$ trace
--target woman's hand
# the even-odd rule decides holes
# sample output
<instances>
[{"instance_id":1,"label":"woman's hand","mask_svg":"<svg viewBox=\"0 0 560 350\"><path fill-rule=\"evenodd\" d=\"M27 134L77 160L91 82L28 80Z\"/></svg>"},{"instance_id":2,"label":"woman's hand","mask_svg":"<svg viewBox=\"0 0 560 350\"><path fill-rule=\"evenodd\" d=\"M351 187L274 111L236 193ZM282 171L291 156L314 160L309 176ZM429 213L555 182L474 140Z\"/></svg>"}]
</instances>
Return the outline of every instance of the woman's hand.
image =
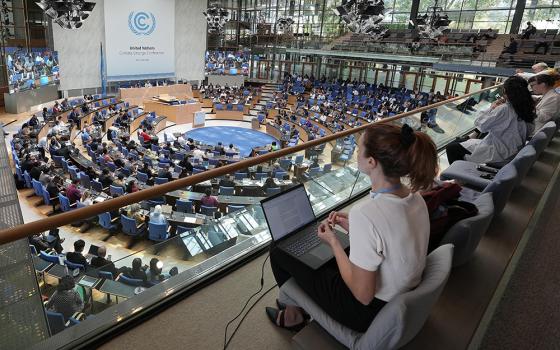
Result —
<instances>
[{"instance_id":1,"label":"woman's hand","mask_svg":"<svg viewBox=\"0 0 560 350\"><path fill-rule=\"evenodd\" d=\"M491 108L492 110L506 102L504 98L500 98L502 99L496 100L493 104L492 102Z\"/></svg>"},{"instance_id":2,"label":"woman's hand","mask_svg":"<svg viewBox=\"0 0 560 350\"><path fill-rule=\"evenodd\" d=\"M344 230L349 231L349 224L348 215L349 214L340 212L332 211L329 215L329 216L327 220L332 226L337 225L341 226Z\"/></svg>"},{"instance_id":3,"label":"woman's hand","mask_svg":"<svg viewBox=\"0 0 560 350\"><path fill-rule=\"evenodd\" d=\"M331 246L337 241L337 238L328 222L324 221L319 225L318 230L318 235L323 241L327 243Z\"/></svg>"}]
</instances>

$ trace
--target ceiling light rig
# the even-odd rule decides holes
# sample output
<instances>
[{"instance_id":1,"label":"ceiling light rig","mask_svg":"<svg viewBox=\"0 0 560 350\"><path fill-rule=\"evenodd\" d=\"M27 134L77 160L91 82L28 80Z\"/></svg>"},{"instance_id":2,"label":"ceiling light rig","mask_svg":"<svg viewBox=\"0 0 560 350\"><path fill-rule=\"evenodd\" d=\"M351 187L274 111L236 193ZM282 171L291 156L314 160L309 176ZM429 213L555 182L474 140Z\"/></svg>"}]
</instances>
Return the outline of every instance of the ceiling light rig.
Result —
<instances>
[{"instance_id":1,"label":"ceiling light rig","mask_svg":"<svg viewBox=\"0 0 560 350\"><path fill-rule=\"evenodd\" d=\"M224 30L225 25L229 19L229 12L224 8L218 6L218 4L212 4L203 13L206 17L207 22L208 26L208 33L213 34L222 34Z\"/></svg>"},{"instance_id":2,"label":"ceiling light rig","mask_svg":"<svg viewBox=\"0 0 560 350\"><path fill-rule=\"evenodd\" d=\"M42 0L35 3L44 11L46 15L52 18L54 22L61 26L62 28L71 29L79 28L83 25L83 21L89 17L96 4L92 2L88 2L84 0Z\"/></svg>"},{"instance_id":3,"label":"ceiling light rig","mask_svg":"<svg viewBox=\"0 0 560 350\"><path fill-rule=\"evenodd\" d=\"M276 23L276 27L278 32L285 33L290 31L293 24L295 23L293 19L289 17L279 17Z\"/></svg>"},{"instance_id":4,"label":"ceiling light rig","mask_svg":"<svg viewBox=\"0 0 560 350\"><path fill-rule=\"evenodd\" d=\"M372 40L376 41L380 40L387 35L388 29L381 25L381 23L385 17L386 11L383 0L343 0L342 4L334 9L334 13L344 21L351 32L358 34L364 34L369 35Z\"/></svg>"},{"instance_id":5,"label":"ceiling light rig","mask_svg":"<svg viewBox=\"0 0 560 350\"><path fill-rule=\"evenodd\" d=\"M449 25L452 21L449 19L448 14L444 12L442 7L438 6L438 0L435 0L434 6L428 8L425 14L417 17L415 21L410 21L411 24L416 27L420 36L427 39L436 40L443 35L445 31L449 29Z\"/></svg>"}]
</instances>

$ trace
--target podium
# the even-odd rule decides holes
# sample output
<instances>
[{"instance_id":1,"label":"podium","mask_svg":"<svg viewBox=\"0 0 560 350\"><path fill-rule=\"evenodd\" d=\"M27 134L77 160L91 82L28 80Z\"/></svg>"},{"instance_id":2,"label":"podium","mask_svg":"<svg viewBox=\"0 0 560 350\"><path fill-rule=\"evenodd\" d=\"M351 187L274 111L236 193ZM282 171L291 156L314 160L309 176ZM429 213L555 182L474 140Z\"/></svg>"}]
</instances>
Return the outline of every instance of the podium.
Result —
<instances>
[{"instance_id":1,"label":"podium","mask_svg":"<svg viewBox=\"0 0 560 350\"><path fill-rule=\"evenodd\" d=\"M206 113L202 111L198 111L194 113L193 127L204 127L205 125L205 119Z\"/></svg>"},{"instance_id":2,"label":"podium","mask_svg":"<svg viewBox=\"0 0 560 350\"><path fill-rule=\"evenodd\" d=\"M258 118L252 118L251 123L252 129L255 130L260 130L260 124Z\"/></svg>"}]
</instances>

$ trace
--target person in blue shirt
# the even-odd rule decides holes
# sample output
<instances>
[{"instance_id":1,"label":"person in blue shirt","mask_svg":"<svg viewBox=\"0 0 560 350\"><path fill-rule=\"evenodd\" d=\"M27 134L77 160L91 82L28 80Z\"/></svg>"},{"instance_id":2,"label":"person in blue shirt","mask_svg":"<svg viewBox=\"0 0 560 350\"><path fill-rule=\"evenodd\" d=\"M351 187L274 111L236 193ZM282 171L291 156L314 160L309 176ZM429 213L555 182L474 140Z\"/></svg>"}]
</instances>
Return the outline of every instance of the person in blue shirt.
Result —
<instances>
[{"instance_id":1,"label":"person in blue shirt","mask_svg":"<svg viewBox=\"0 0 560 350\"><path fill-rule=\"evenodd\" d=\"M167 219L165 217L162 213L162 209L161 205L157 205L154 207L154 211L150 214L150 222L153 223L158 224L162 224L167 223Z\"/></svg>"},{"instance_id":2,"label":"person in blue shirt","mask_svg":"<svg viewBox=\"0 0 560 350\"><path fill-rule=\"evenodd\" d=\"M81 136L82 142L84 145L92 142L92 138L85 127L82 131Z\"/></svg>"}]
</instances>

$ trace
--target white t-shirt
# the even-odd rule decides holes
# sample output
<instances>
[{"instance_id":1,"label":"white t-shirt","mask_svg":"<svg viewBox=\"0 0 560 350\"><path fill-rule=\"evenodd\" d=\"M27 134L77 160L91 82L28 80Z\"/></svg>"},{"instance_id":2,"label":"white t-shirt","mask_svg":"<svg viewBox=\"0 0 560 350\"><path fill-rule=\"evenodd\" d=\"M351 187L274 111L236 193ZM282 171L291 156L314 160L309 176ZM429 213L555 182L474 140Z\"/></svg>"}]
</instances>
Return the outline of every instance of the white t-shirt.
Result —
<instances>
[{"instance_id":1,"label":"white t-shirt","mask_svg":"<svg viewBox=\"0 0 560 350\"><path fill-rule=\"evenodd\" d=\"M430 229L429 214L424 200L419 193L411 193L408 197L401 198L392 194L380 194L354 206L349 212L350 254L349 258L352 263L365 270L378 272L376 281L377 289L375 297L385 301L389 301L396 296L414 288L420 283L426 260Z\"/></svg>"}]
</instances>

